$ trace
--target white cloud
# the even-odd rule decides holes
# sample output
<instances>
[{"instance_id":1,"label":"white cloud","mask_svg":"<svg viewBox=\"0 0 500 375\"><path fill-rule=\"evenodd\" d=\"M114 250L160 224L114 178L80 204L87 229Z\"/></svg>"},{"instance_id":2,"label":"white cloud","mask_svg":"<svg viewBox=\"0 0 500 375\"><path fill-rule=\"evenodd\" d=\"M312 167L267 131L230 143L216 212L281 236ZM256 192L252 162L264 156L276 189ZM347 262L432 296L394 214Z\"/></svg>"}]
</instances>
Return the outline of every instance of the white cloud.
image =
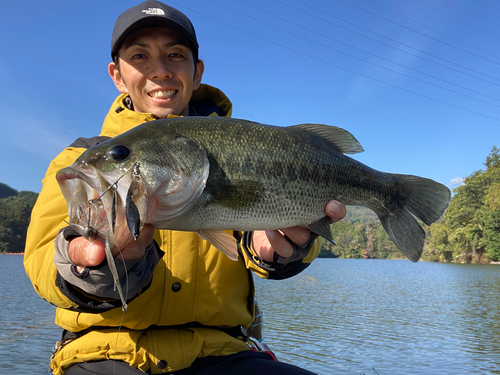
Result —
<instances>
[{"instance_id":1,"label":"white cloud","mask_svg":"<svg viewBox=\"0 0 500 375\"><path fill-rule=\"evenodd\" d=\"M465 178L461 177L456 177L458 178L452 178L449 183L448 186L450 188L455 188L460 186L464 184Z\"/></svg>"}]
</instances>

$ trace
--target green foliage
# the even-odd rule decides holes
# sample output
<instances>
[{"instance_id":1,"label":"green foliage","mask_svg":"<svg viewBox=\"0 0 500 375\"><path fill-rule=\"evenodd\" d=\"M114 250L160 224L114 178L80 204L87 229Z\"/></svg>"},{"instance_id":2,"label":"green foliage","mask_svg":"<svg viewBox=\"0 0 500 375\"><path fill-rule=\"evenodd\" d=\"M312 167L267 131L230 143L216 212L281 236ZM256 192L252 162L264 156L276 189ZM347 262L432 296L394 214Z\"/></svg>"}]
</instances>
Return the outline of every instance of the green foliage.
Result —
<instances>
[{"instance_id":1,"label":"green foliage","mask_svg":"<svg viewBox=\"0 0 500 375\"><path fill-rule=\"evenodd\" d=\"M26 239L26 234L30 219L31 211L39 194L33 192L25 191L18 192L4 184L0 184L3 192L8 192L5 197L0 198L0 253L17 252L23 252Z\"/></svg>"},{"instance_id":2,"label":"green foliage","mask_svg":"<svg viewBox=\"0 0 500 375\"><path fill-rule=\"evenodd\" d=\"M428 227L424 227L427 237L422 259L428 261L453 262L479 262L500 261L500 149L493 147L484 164L487 169L477 171L466 178L464 184L454 190L454 194L449 206L442 219ZM325 242L322 246L319 257L366 258L388 259L405 258L392 242L372 211L362 207L349 207L345 220L332 225L332 230L337 246Z\"/></svg>"},{"instance_id":3,"label":"green foliage","mask_svg":"<svg viewBox=\"0 0 500 375\"><path fill-rule=\"evenodd\" d=\"M12 196L16 196L18 193L18 191L14 189L3 183L0 183L0 198L4 198Z\"/></svg>"},{"instance_id":4,"label":"green foliage","mask_svg":"<svg viewBox=\"0 0 500 375\"><path fill-rule=\"evenodd\" d=\"M479 213L480 221L484 224L483 229L484 244L485 244L487 255L494 260L500 260L500 183L495 183L490 186L486 195L484 205Z\"/></svg>"},{"instance_id":5,"label":"green foliage","mask_svg":"<svg viewBox=\"0 0 500 375\"><path fill-rule=\"evenodd\" d=\"M363 207L347 207L348 212L345 219L332 225L333 237L337 245L333 245L325 241L322 245L319 256L326 257L356 259L366 258L389 259L401 258L401 253L389 238L376 216L371 210Z\"/></svg>"},{"instance_id":6,"label":"green foliage","mask_svg":"<svg viewBox=\"0 0 500 375\"><path fill-rule=\"evenodd\" d=\"M454 190L454 195L442 221L431 226L431 234L430 247L438 253L441 260L447 261L476 262L488 260L500 261L500 150L494 146L485 161L486 170L480 170L467 177L464 184Z\"/></svg>"}]
</instances>

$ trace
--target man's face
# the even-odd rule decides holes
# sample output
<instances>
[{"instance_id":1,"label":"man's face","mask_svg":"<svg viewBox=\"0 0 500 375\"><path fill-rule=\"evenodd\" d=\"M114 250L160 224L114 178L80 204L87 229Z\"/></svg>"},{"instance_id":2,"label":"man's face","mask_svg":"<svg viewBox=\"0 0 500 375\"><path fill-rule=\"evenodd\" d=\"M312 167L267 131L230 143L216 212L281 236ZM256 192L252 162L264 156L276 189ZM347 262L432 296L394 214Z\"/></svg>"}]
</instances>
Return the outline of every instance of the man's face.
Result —
<instances>
[{"instance_id":1,"label":"man's face","mask_svg":"<svg viewBox=\"0 0 500 375\"><path fill-rule=\"evenodd\" d=\"M184 39L172 30L164 27L150 27L140 29L127 37L123 42L119 51L119 67L114 63L110 63L109 68L110 75L119 91L130 95L136 112L152 113L159 118L166 118L169 114L180 115L189 115L188 105L193 91L199 87L204 69L203 63L200 61L195 65L191 51Z\"/></svg>"}]
</instances>

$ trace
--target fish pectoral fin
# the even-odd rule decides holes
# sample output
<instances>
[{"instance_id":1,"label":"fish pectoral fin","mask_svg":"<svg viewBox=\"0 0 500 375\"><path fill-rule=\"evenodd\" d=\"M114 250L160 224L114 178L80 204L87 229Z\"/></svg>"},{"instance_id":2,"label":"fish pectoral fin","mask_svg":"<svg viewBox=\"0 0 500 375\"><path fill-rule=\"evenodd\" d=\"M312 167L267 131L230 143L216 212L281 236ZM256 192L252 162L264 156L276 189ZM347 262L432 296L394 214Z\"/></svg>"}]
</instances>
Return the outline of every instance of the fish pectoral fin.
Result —
<instances>
[{"instance_id":1,"label":"fish pectoral fin","mask_svg":"<svg viewBox=\"0 0 500 375\"><path fill-rule=\"evenodd\" d=\"M319 220L306 226L310 231L317 234L327 240L333 244L335 244L329 221L327 215Z\"/></svg>"},{"instance_id":2,"label":"fish pectoral fin","mask_svg":"<svg viewBox=\"0 0 500 375\"><path fill-rule=\"evenodd\" d=\"M215 202L224 206L236 209L243 209L254 204L262 196L263 190L262 186L259 182L255 181L239 180L235 181L225 180L220 180L208 183L204 190L211 196L210 201Z\"/></svg>"},{"instance_id":3,"label":"fish pectoral fin","mask_svg":"<svg viewBox=\"0 0 500 375\"><path fill-rule=\"evenodd\" d=\"M201 229L196 232L201 238L209 242L216 248L223 253L230 259L234 261L238 261L238 250L239 244L235 237L228 233L221 230Z\"/></svg>"},{"instance_id":4,"label":"fish pectoral fin","mask_svg":"<svg viewBox=\"0 0 500 375\"><path fill-rule=\"evenodd\" d=\"M364 149L356 138L348 131L339 127L320 124L298 124L290 127L301 129L318 135L325 139L337 147L343 154L356 154L364 151Z\"/></svg>"}]
</instances>

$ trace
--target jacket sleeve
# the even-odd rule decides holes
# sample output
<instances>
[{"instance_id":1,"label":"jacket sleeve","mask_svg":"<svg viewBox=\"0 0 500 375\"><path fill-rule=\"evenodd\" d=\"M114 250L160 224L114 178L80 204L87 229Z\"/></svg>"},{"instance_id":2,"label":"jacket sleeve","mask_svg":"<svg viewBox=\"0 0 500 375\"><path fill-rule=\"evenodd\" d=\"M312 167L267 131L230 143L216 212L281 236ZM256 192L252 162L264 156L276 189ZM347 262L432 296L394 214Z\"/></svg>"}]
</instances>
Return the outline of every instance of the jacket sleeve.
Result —
<instances>
[{"instance_id":1,"label":"jacket sleeve","mask_svg":"<svg viewBox=\"0 0 500 375\"><path fill-rule=\"evenodd\" d=\"M79 235L72 227L66 227L56 236L54 262L58 270L56 278L56 284L61 292L73 302L78 303L76 310L84 312L97 313L103 312L122 305L122 302L106 260L97 266L85 268L82 272L78 272L68 253L69 242ZM126 300L130 301L147 289L150 285L154 270L163 254L156 242L152 242L146 249L144 256L136 260L115 260L119 280Z\"/></svg>"},{"instance_id":2,"label":"jacket sleeve","mask_svg":"<svg viewBox=\"0 0 500 375\"><path fill-rule=\"evenodd\" d=\"M273 262L268 262L257 256L252 246L252 240L253 232L244 232L241 241L242 252L247 268L254 272L262 278L274 279L279 280L289 278L298 274L307 268L314 259L318 256L320 249L322 240L315 235L311 237L310 241L304 245L299 247L295 246L295 253L302 253L303 257L295 258L287 262L286 259L280 259L276 258Z\"/></svg>"}]
</instances>

